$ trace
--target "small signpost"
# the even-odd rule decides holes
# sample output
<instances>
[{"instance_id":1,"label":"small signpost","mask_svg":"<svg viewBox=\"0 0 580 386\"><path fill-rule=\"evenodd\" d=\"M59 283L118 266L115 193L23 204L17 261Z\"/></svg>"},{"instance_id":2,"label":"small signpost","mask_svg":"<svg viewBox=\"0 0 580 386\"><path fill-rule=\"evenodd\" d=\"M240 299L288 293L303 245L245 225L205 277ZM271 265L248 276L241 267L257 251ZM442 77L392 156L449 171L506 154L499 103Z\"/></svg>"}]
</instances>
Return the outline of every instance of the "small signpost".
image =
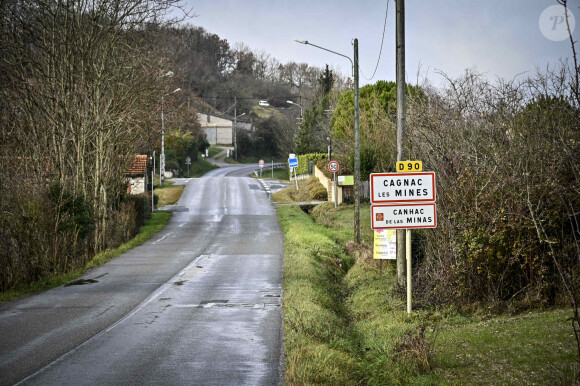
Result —
<instances>
[{"instance_id":1,"label":"small signpost","mask_svg":"<svg viewBox=\"0 0 580 386\"><path fill-rule=\"evenodd\" d=\"M262 176L262 172L264 165L264 160L262 159L260 160L259 161L260 173L260 177Z\"/></svg>"},{"instance_id":2,"label":"small signpost","mask_svg":"<svg viewBox=\"0 0 580 386\"><path fill-rule=\"evenodd\" d=\"M188 155L185 160L186 166L187 164L188 174L188 179L190 176L190 171L189 173L191 163L191 159Z\"/></svg>"},{"instance_id":3,"label":"small signpost","mask_svg":"<svg viewBox=\"0 0 580 386\"><path fill-rule=\"evenodd\" d=\"M424 228L436 228L437 224L436 215L436 181L434 172L422 172L422 161L403 161L396 164L397 173L375 173L370 175L371 193L371 227L376 230L406 229L407 290L407 311L410 316L412 309L411 238L411 229Z\"/></svg>"},{"instance_id":4,"label":"small signpost","mask_svg":"<svg viewBox=\"0 0 580 386\"><path fill-rule=\"evenodd\" d=\"M295 155L296 154L289 154L289 166L291 170L291 175L293 170L295 178L296 186L297 191L298 189L298 185L296 173L296 169L298 166L298 160Z\"/></svg>"},{"instance_id":5,"label":"small signpost","mask_svg":"<svg viewBox=\"0 0 580 386\"><path fill-rule=\"evenodd\" d=\"M328 165L328 167L329 171L333 173L334 187L334 199L335 209L337 206L337 186L336 173L340 170L339 163L336 161L330 161Z\"/></svg>"},{"instance_id":6,"label":"small signpost","mask_svg":"<svg viewBox=\"0 0 580 386\"><path fill-rule=\"evenodd\" d=\"M298 159L296 158L289 158L289 166L292 168L298 167Z\"/></svg>"}]
</instances>

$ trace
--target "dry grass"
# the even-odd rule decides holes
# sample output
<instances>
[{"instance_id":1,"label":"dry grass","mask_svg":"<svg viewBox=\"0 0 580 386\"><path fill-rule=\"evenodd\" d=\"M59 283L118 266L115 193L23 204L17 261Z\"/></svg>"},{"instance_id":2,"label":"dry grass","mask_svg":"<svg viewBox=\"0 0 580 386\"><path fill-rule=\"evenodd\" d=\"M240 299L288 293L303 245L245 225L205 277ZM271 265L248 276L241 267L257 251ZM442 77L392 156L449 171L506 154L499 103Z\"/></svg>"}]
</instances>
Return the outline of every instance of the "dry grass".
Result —
<instances>
[{"instance_id":1,"label":"dry grass","mask_svg":"<svg viewBox=\"0 0 580 386\"><path fill-rule=\"evenodd\" d=\"M319 182L318 178L312 177L310 179L304 180L298 182L298 190L296 190L296 186L294 181L291 181L291 186L277 192L272 195L272 200L275 202L306 202L315 200L316 201L327 201L326 190L323 185Z\"/></svg>"},{"instance_id":2,"label":"dry grass","mask_svg":"<svg viewBox=\"0 0 580 386\"><path fill-rule=\"evenodd\" d=\"M183 186L167 186L160 188L156 188L155 193L159 198L158 206L172 205L176 203L180 198L184 188Z\"/></svg>"}]
</instances>

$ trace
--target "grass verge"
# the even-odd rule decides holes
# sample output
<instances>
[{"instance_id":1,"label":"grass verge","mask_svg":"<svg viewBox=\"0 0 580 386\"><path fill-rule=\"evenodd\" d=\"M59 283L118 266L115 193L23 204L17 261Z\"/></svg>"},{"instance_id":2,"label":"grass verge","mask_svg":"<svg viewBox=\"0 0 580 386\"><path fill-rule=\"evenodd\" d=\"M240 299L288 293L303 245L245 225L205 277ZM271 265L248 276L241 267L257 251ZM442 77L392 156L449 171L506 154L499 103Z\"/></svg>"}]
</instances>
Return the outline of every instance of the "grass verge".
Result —
<instances>
[{"instance_id":1,"label":"grass verge","mask_svg":"<svg viewBox=\"0 0 580 386\"><path fill-rule=\"evenodd\" d=\"M104 264L114 258L136 247L141 245L164 228L171 217L173 213L166 211L156 211L152 213L151 218L146 220L145 224L140 229L139 233L134 238L114 249L108 249L96 255L86 266L87 269L96 267Z\"/></svg>"},{"instance_id":2,"label":"grass verge","mask_svg":"<svg viewBox=\"0 0 580 386\"><path fill-rule=\"evenodd\" d=\"M288 169L289 168L286 167L282 168L274 168L273 173L272 174L272 169L264 170L262 174L261 178L269 180L270 179L280 180L282 181L289 182L288 179ZM256 178L260 178L260 175L256 176L256 175L252 173L249 177Z\"/></svg>"},{"instance_id":3,"label":"grass verge","mask_svg":"<svg viewBox=\"0 0 580 386\"><path fill-rule=\"evenodd\" d=\"M145 224L140 229L139 233L131 240L114 249L108 249L98 254L87 264L85 268L60 275L51 276L40 280L25 287L0 293L0 304L20 297L47 290L67 283L73 280L77 279L85 273L87 269L99 266L127 251L142 244L158 232L164 227L171 217L172 213L163 211L157 211L152 213L151 218L146 220Z\"/></svg>"},{"instance_id":4,"label":"grass verge","mask_svg":"<svg viewBox=\"0 0 580 386\"><path fill-rule=\"evenodd\" d=\"M574 384L578 382L578 355L571 323L567 320L571 315L571 310L539 310L517 315L491 315L487 313L464 315L453 309L417 309L410 318L406 312L405 292L396 285L396 269L394 261L386 261L381 275L376 262L372 260L372 232L365 232L366 226L361 227L363 243L360 247L352 243L353 206L341 206L335 210L332 204L322 204L309 215L295 206L277 206L278 215L285 237L284 306L284 328L286 351L286 383L292 385L309 384ZM361 219L369 208L364 205L361 209Z\"/></svg>"},{"instance_id":5,"label":"grass verge","mask_svg":"<svg viewBox=\"0 0 580 386\"><path fill-rule=\"evenodd\" d=\"M296 188L295 182L291 181L291 186L274 193L271 198L274 202L284 203L293 202L322 201L326 201L328 198L326 189L315 176L310 178L305 180L298 181L298 191Z\"/></svg>"},{"instance_id":6,"label":"grass verge","mask_svg":"<svg viewBox=\"0 0 580 386\"><path fill-rule=\"evenodd\" d=\"M175 204L179 199L184 189L184 186L166 185L160 186L155 188L154 194L158 196L159 200L156 206L162 207L162 206Z\"/></svg>"},{"instance_id":7,"label":"grass verge","mask_svg":"<svg viewBox=\"0 0 580 386\"><path fill-rule=\"evenodd\" d=\"M218 154L222 152L223 149L218 147L210 146L208 150L208 157L214 157Z\"/></svg>"},{"instance_id":8,"label":"grass verge","mask_svg":"<svg viewBox=\"0 0 580 386\"><path fill-rule=\"evenodd\" d=\"M197 160L190 165L189 177L197 178L202 176L210 170L218 168L219 167L210 163L204 158L199 154Z\"/></svg>"}]
</instances>

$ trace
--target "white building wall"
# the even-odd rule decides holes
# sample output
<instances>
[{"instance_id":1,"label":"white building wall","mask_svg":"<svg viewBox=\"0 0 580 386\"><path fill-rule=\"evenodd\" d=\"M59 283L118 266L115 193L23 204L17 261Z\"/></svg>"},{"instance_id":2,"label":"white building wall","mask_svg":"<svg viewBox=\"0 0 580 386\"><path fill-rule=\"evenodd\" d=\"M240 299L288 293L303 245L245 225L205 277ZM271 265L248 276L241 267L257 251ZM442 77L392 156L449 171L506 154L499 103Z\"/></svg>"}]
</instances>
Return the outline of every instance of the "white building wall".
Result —
<instances>
[{"instance_id":1,"label":"white building wall","mask_svg":"<svg viewBox=\"0 0 580 386\"><path fill-rule=\"evenodd\" d=\"M133 194L141 194L145 192L145 178L143 177L129 177L129 182L128 193Z\"/></svg>"},{"instance_id":2,"label":"white building wall","mask_svg":"<svg viewBox=\"0 0 580 386\"><path fill-rule=\"evenodd\" d=\"M233 122L230 120L213 116L208 114L198 113L198 121L205 132L208 142L213 145L219 144L220 145L232 145L233 134L232 132Z\"/></svg>"}]
</instances>

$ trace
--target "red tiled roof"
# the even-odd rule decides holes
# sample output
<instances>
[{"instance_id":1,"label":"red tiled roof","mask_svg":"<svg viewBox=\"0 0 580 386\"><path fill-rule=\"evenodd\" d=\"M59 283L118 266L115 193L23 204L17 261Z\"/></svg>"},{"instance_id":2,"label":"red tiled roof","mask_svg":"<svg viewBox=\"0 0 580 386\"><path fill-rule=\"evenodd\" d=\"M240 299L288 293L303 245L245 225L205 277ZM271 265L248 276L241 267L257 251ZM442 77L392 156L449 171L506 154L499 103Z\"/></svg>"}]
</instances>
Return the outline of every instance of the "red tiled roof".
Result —
<instances>
[{"instance_id":1,"label":"red tiled roof","mask_svg":"<svg viewBox=\"0 0 580 386\"><path fill-rule=\"evenodd\" d=\"M135 156L130 166L127 171L128 176L129 175L145 175L147 171L147 155L135 155Z\"/></svg>"}]
</instances>

